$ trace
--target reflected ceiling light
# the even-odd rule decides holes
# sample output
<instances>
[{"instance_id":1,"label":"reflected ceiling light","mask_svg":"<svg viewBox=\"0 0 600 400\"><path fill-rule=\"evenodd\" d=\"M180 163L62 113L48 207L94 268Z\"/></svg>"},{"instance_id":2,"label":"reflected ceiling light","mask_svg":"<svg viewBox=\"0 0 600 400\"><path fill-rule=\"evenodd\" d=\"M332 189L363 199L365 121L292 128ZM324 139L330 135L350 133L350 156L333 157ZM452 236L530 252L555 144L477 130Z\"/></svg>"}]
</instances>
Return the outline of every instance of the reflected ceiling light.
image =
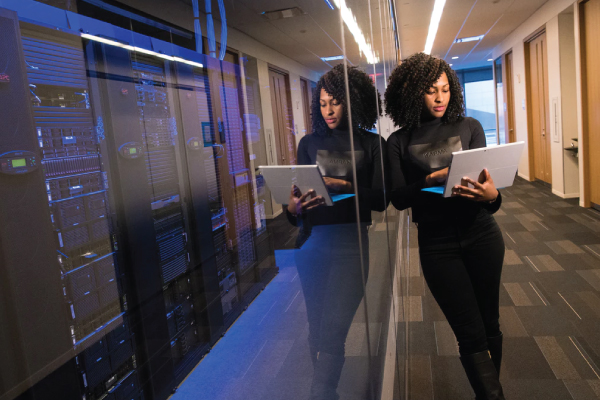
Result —
<instances>
[{"instance_id":1,"label":"reflected ceiling light","mask_svg":"<svg viewBox=\"0 0 600 400\"><path fill-rule=\"evenodd\" d=\"M463 38L459 38L454 41L454 43L461 43L475 41L481 40L486 35L478 35L480 36L467 37Z\"/></svg>"},{"instance_id":2,"label":"reflected ceiling light","mask_svg":"<svg viewBox=\"0 0 600 400\"><path fill-rule=\"evenodd\" d=\"M329 8L333 10L335 9L333 5L330 0L324 0L325 2L328 6L329 7L331 7Z\"/></svg>"},{"instance_id":3,"label":"reflected ceiling light","mask_svg":"<svg viewBox=\"0 0 600 400\"><path fill-rule=\"evenodd\" d=\"M325 57L321 57L322 60L326 62L331 61L340 60L344 59L344 57L343 55L339 55L337 56Z\"/></svg>"},{"instance_id":4,"label":"reflected ceiling light","mask_svg":"<svg viewBox=\"0 0 600 400\"><path fill-rule=\"evenodd\" d=\"M430 54L432 49L434 40L436 36L446 0L436 0L434 6L430 22L424 53Z\"/></svg>"},{"instance_id":5,"label":"reflected ceiling light","mask_svg":"<svg viewBox=\"0 0 600 400\"><path fill-rule=\"evenodd\" d=\"M370 44L368 44L364 35L357 22L355 17L352 12L347 6L345 0L333 0L335 4L340 10L343 19L348 29L352 34L359 47L360 52L365 56L369 64L375 64L379 62L378 58L375 54L374 50Z\"/></svg>"},{"instance_id":6,"label":"reflected ceiling light","mask_svg":"<svg viewBox=\"0 0 600 400\"><path fill-rule=\"evenodd\" d=\"M457 56L455 56L451 58L454 59L452 60L460 58Z\"/></svg>"},{"instance_id":7,"label":"reflected ceiling light","mask_svg":"<svg viewBox=\"0 0 600 400\"><path fill-rule=\"evenodd\" d=\"M97 36L83 33L82 32L81 37L87 39L102 43L109 45L123 48L127 50L141 53L158 57L171 61L175 61L198 67L202 68L203 64L188 60L178 57L174 56L170 56L160 53L142 48L133 46L112 40Z\"/></svg>"},{"instance_id":8,"label":"reflected ceiling light","mask_svg":"<svg viewBox=\"0 0 600 400\"><path fill-rule=\"evenodd\" d=\"M102 43L118 47L129 48L133 49L133 47L119 42L101 37L83 33L81 35L82 38L93 40Z\"/></svg>"}]
</instances>

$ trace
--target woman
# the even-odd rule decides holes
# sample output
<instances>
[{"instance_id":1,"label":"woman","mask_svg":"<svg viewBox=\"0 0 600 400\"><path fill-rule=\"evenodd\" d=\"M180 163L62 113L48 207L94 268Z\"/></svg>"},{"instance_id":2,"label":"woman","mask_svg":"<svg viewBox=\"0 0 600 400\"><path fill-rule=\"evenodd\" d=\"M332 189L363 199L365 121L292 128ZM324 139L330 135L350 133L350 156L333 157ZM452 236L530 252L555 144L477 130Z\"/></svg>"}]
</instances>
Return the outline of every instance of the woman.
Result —
<instances>
[{"instance_id":1,"label":"woman","mask_svg":"<svg viewBox=\"0 0 600 400\"><path fill-rule=\"evenodd\" d=\"M453 197L447 198L421 190L428 187L442 185L446 180L452 152L486 146L484 131L479 121L464 116L463 98L460 84L455 73L445 61L420 52L408 58L393 71L385 95L386 111L400 129L392 134L388 141L392 203L399 211L412 206L413 221L417 224L420 260L425 280L453 330L458 341L462 364L478 399L504 399L499 377L501 359L502 335L499 326L499 287L505 248L501 232L492 215L501 206L501 197L486 169L481 172L478 182L464 178L460 185L453 187Z\"/></svg>"},{"instance_id":2,"label":"woman","mask_svg":"<svg viewBox=\"0 0 600 400\"><path fill-rule=\"evenodd\" d=\"M383 211L386 207L382 169L381 137L365 130L373 128L377 120L380 101L379 96L368 75L355 68L348 68L349 105L345 88L344 65L338 65L323 76L318 82L312 100L313 133L302 137L298 147L298 165L318 165L330 194L358 194L336 202L331 207L324 206L324 199L310 191L304 194L293 186L287 211L288 217L293 224L301 226L300 242L307 239L296 252L295 259L304 294L309 325L309 344L314 370L311 399L339 399L336 392L344 361L346 338L357 309L363 297L368 271L368 243L367 228L371 221L371 210ZM362 261L359 243L359 231L362 244ZM354 180L353 165L356 169L356 181ZM358 201L358 219L355 201ZM351 118L347 115L350 108Z\"/></svg>"}]
</instances>

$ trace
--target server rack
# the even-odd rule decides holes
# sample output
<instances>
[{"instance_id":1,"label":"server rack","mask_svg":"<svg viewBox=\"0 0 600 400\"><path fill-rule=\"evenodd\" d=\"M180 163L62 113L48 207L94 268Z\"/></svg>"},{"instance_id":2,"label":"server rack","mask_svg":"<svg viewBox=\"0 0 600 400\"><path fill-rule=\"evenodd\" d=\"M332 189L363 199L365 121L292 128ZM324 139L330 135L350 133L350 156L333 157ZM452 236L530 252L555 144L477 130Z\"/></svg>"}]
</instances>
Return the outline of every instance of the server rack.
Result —
<instances>
[{"instance_id":1,"label":"server rack","mask_svg":"<svg viewBox=\"0 0 600 400\"><path fill-rule=\"evenodd\" d=\"M63 291L70 318L71 342L76 353L75 362L81 375L80 385L87 399L133 397L139 391L134 350L135 342L124 312L127 303L115 247L116 238L111 227L109 200L109 180L103 167L107 152L101 152L103 139L102 130L95 126L90 101L84 54L79 38L26 25L21 30L34 124L34 130L41 152L41 163L45 176L45 184L50 215L54 230L58 267L63 285Z\"/></svg>"},{"instance_id":2,"label":"server rack","mask_svg":"<svg viewBox=\"0 0 600 400\"><path fill-rule=\"evenodd\" d=\"M207 57L204 69L86 40L74 35L23 23L20 32L15 14L10 14L8 24L0 16L0 28L14 29L14 40L4 51L22 59L10 77L16 84L9 93L0 86L0 102L19 104L22 144L10 142L3 132L0 161L18 170L35 211L20 212L28 203L18 196L18 179L4 170L0 177L10 190L0 194L2 227L0 256L9 261L1 293L14 303L3 302L0 312L1 321L8 321L35 301L24 300L31 288L47 292L45 309L54 308L45 337L52 339L54 355L43 366L55 363L54 372L46 367L45 378L21 397L40 399L164 399L220 337L276 271L271 247L257 247L257 238L245 133L243 128L239 68ZM35 227L39 232L37 258L47 268L36 276L41 282L13 276L31 243L8 246L3 242L16 222L20 229ZM28 345L34 336L15 329L10 343L2 343L2 348L12 348L11 369L28 350L14 345L21 340ZM46 351L47 342L39 334L37 351ZM9 216L4 210L13 210L18 198L21 208ZM17 295L11 292L16 284L27 288ZM18 159L5 150L20 150ZM22 379L33 373L22 367ZM55 392L66 384L70 391ZM3 109L18 114L11 106Z\"/></svg>"},{"instance_id":3,"label":"server rack","mask_svg":"<svg viewBox=\"0 0 600 400\"><path fill-rule=\"evenodd\" d=\"M0 383L0 396L13 397L28 389L30 382L37 383L45 376L52 373L73 356L70 338L68 317L62 294L62 284L58 266L50 216L44 185L44 174L40 162L40 150L35 137L24 58L20 36L17 14L0 8L0 53L4 62L2 68L3 79L0 85L0 119L2 123L0 146L0 240L0 354L0 372L2 376Z\"/></svg>"}]
</instances>

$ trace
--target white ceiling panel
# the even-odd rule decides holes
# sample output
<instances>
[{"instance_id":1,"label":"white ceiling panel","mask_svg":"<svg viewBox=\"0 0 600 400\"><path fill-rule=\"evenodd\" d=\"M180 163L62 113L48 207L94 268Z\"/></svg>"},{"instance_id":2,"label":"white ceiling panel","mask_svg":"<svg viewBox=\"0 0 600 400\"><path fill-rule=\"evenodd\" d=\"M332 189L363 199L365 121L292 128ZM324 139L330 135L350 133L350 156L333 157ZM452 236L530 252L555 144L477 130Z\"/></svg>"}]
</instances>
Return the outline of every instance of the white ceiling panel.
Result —
<instances>
[{"instance_id":1,"label":"white ceiling panel","mask_svg":"<svg viewBox=\"0 0 600 400\"><path fill-rule=\"evenodd\" d=\"M330 67L318 58L342 54L339 11L330 9L324 0L224 0L229 26L245 33L267 46L316 71L324 72ZM444 58L456 69L489 65L487 61L493 48L544 4L548 0L447 0L432 51L434 55ZM435 0L395 0L402 58L423 50L427 36L431 15ZM371 37L368 2L363 0L346 0L366 38L372 45L381 59L384 46L389 52L391 42L387 23L381 28L378 17L388 15L388 0L371 0L371 10L373 37ZM268 20L260 13L275 10L298 7L304 11L305 15L277 20ZM352 63L365 63L352 36L346 31L347 55ZM486 34L482 41L454 44L455 38L481 35ZM179 0L190 5L192 0ZM219 11L214 3L212 11ZM218 12L214 12L214 17L218 19ZM460 57L454 61L451 57Z\"/></svg>"}]
</instances>

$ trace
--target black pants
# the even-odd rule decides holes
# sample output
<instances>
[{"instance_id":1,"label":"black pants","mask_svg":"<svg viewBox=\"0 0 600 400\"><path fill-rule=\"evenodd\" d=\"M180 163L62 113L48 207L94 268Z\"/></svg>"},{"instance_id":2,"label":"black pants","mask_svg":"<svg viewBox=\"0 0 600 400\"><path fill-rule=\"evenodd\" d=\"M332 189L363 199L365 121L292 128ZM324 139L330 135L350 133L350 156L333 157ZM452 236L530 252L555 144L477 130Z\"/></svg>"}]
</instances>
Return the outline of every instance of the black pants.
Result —
<instances>
[{"instance_id":1,"label":"black pants","mask_svg":"<svg viewBox=\"0 0 600 400\"><path fill-rule=\"evenodd\" d=\"M343 356L345 352L345 341L356 312L364 296L362 271L357 228L356 224L339 224L337 225L322 225L313 227L311 235L301 249L296 250L295 257L307 309L309 328L309 343L316 351ZM361 224L363 255L364 278L367 279L369 262L369 244L366 225Z\"/></svg>"},{"instance_id":2,"label":"black pants","mask_svg":"<svg viewBox=\"0 0 600 400\"><path fill-rule=\"evenodd\" d=\"M499 319L499 290L505 247L501 231L494 219L487 211L482 210L474 219L449 223L419 223L418 230L419 253L424 277L431 291L453 330L458 342L460 355L467 355L487 350L487 337L493 337L500 334Z\"/></svg>"},{"instance_id":3,"label":"black pants","mask_svg":"<svg viewBox=\"0 0 600 400\"><path fill-rule=\"evenodd\" d=\"M353 320L364 295L363 282L368 276L369 254L369 244L366 225L361 223L360 230L363 248L361 266L361 253L358 244L359 233L355 224L339 224L335 225L321 225L313 227L311 234L302 247L295 252L295 259L305 299L309 328L309 350L313 360L314 372L310 396L311 400L338 400L337 388L345 361L345 343ZM367 394L363 395L359 394L360 389L355 389L358 398L368 398ZM357 382L357 387L362 387L361 382ZM368 376L367 370L363 376Z\"/></svg>"}]
</instances>

